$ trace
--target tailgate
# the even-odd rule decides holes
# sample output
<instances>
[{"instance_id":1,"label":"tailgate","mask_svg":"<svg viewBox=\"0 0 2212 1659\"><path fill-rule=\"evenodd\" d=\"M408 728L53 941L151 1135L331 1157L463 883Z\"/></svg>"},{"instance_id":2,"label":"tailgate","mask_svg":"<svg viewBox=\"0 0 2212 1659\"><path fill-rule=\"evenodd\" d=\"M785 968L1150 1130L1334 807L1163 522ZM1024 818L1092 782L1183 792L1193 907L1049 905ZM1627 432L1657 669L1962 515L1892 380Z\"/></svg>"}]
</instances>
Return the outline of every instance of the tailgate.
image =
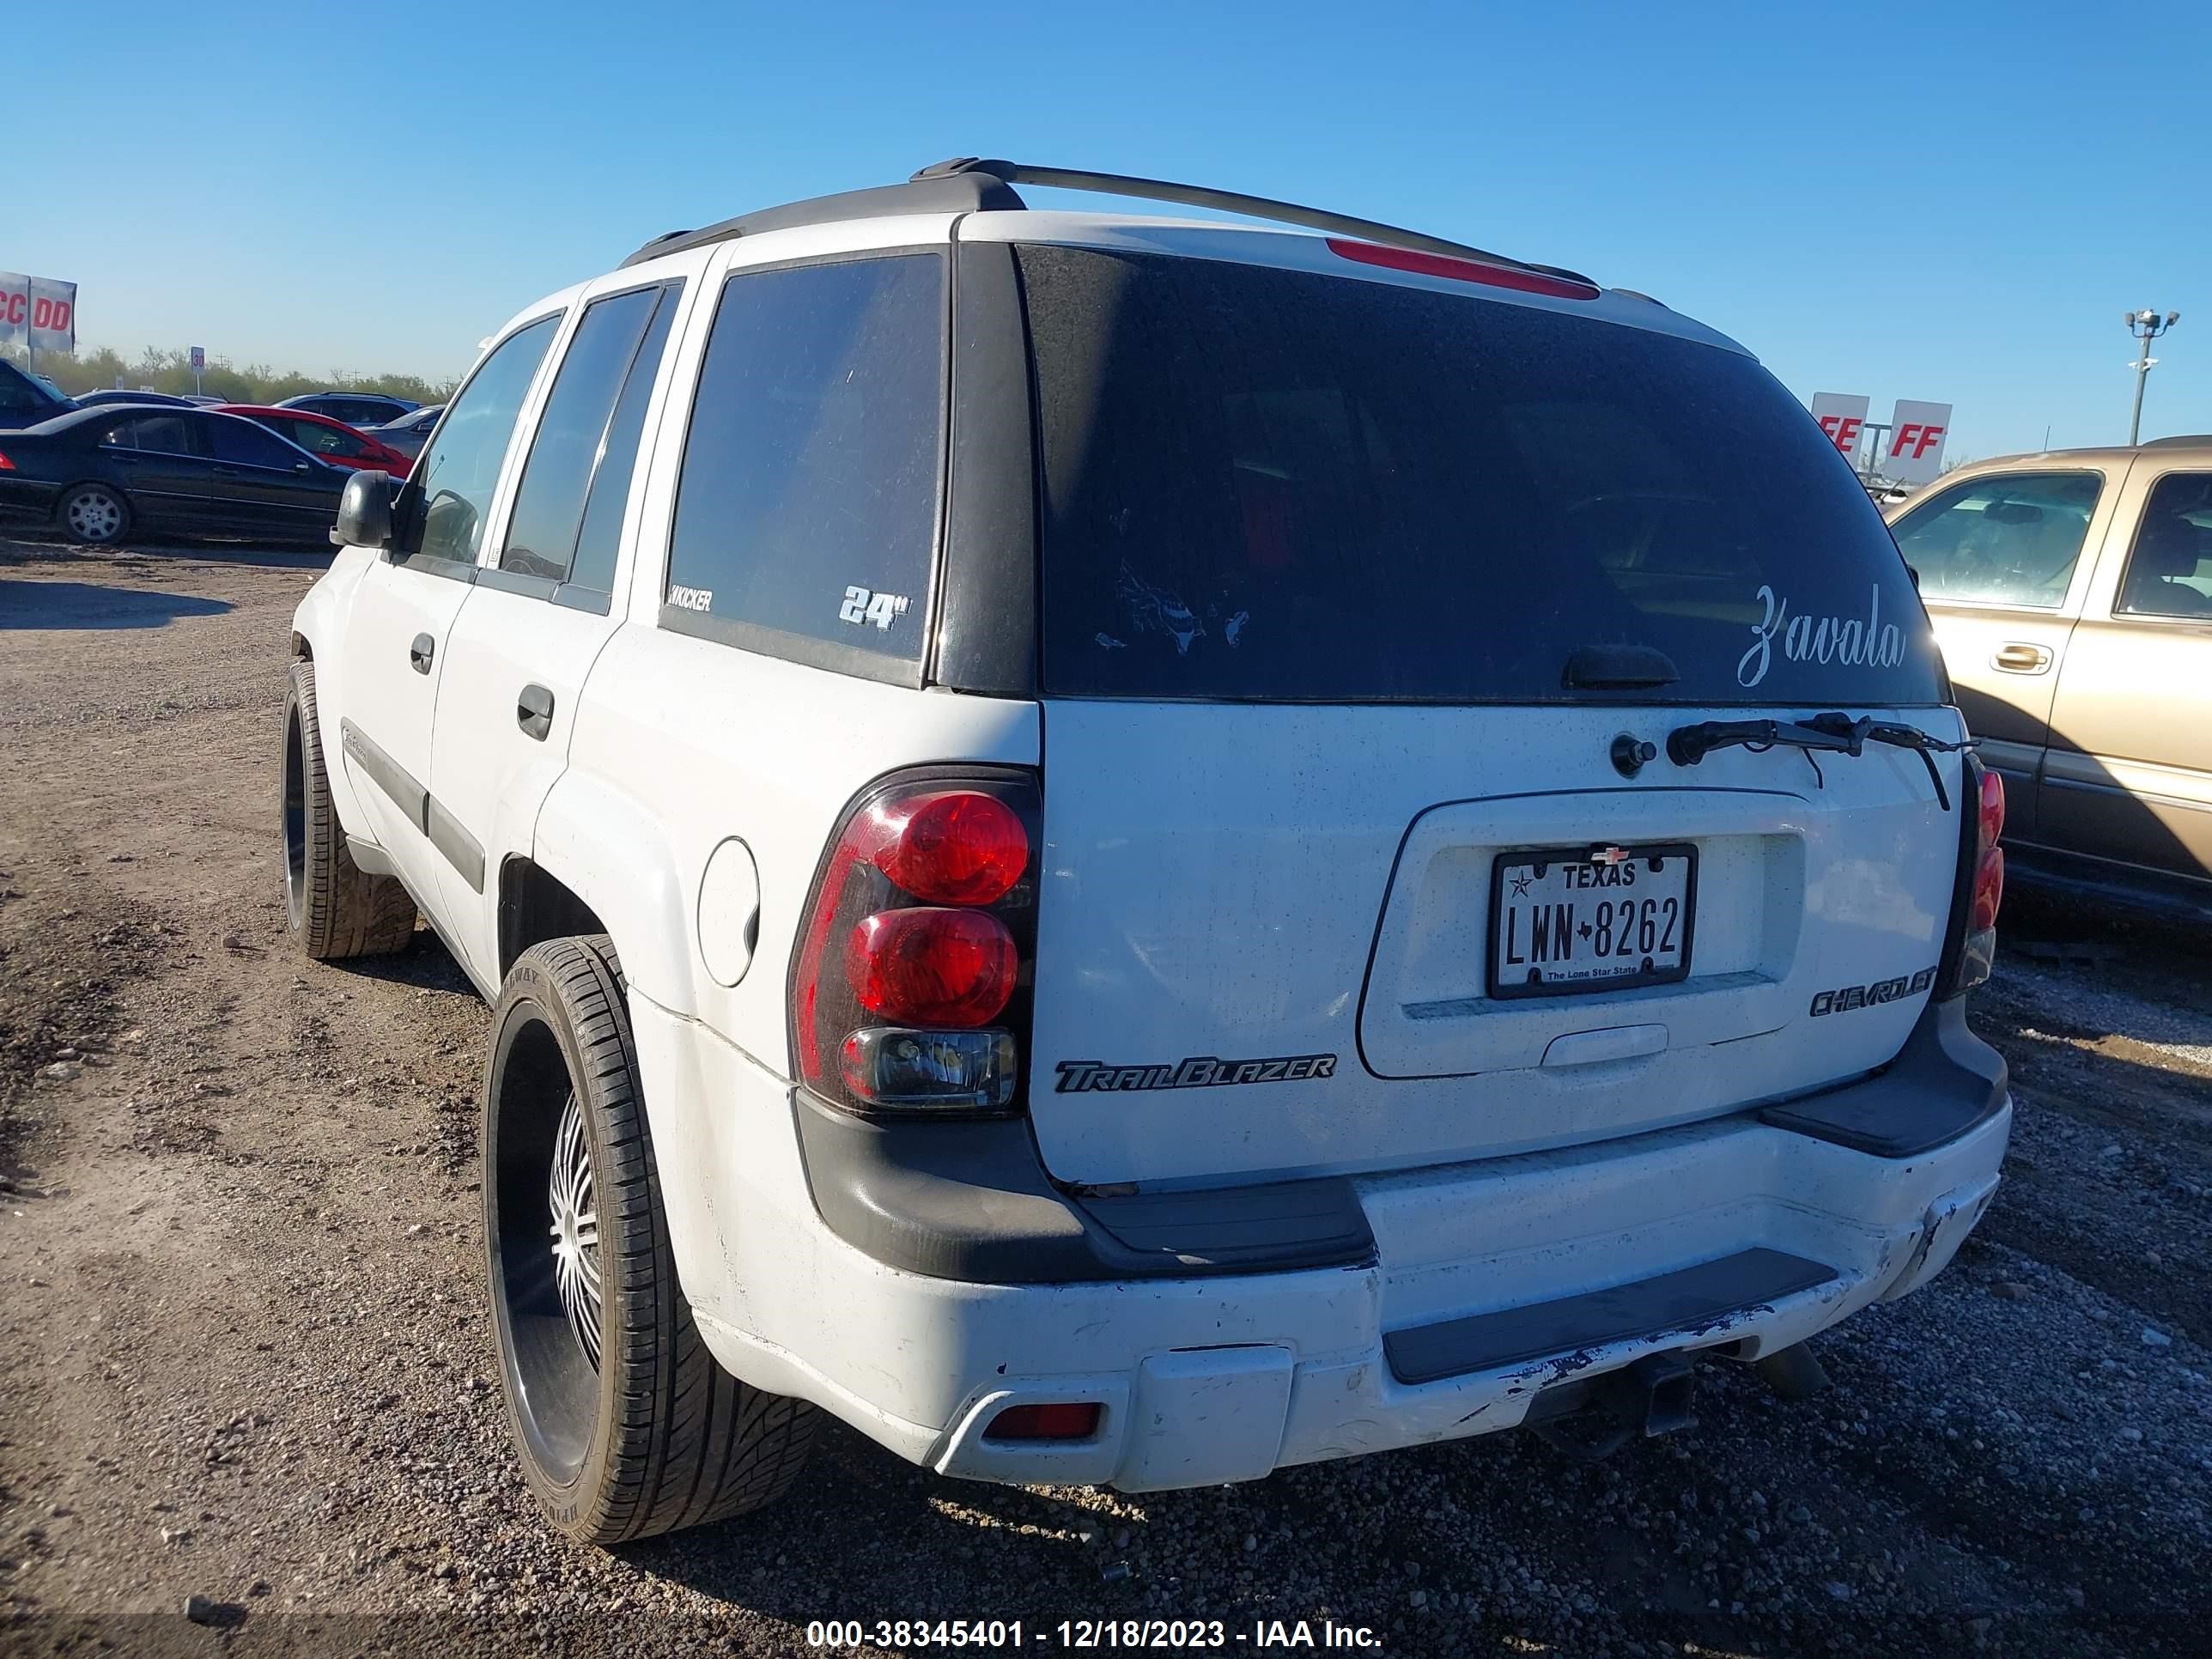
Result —
<instances>
[{"instance_id":1,"label":"tailgate","mask_svg":"<svg viewBox=\"0 0 2212 1659\"><path fill-rule=\"evenodd\" d=\"M1613 769L1608 746L1623 730L1663 744L1667 729L1729 712L1687 708L1316 707L1057 700L1046 703L1043 854L1030 1097L1036 1133L1048 1169L1073 1183L1170 1182L1438 1164L1582 1142L1717 1115L1863 1073L1894 1056L1927 999L1943 935L1959 843L1917 754L1896 749L1820 757L1824 786L1799 752L1723 750L1688 769L1659 759L1631 781ZM1493 866L1545 848L1571 859L1660 847L1695 852L1694 915L1679 978L1540 995L1493 994ZM1927 730L1958 737L1955 714L1930 711ZM1956 758L1939 762L1958 811ZM1564 921L1577 938L1592 912Z\"/></svg>"}]
</instances>

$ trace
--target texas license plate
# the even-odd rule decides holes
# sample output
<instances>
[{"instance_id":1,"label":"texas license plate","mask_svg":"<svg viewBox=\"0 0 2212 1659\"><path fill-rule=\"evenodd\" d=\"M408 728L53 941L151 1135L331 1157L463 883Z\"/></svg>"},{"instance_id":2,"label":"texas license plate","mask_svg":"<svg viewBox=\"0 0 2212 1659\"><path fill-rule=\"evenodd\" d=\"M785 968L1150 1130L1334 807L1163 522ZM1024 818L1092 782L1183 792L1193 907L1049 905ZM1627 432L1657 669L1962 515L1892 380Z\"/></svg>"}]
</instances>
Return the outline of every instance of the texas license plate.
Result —
<instances>
[{"instance_id":1,"label":"texas license plate","mask_svg":"<svg viewBox=\"0 0 2212 1659\"><path fill-rule=\"evenodd\" d=\"M1510 998L1593 992L1681 981L1688 975L1696 886L1696 848L1686 843L1512 850L1499 854L1493 866L1488 991L1492 997Z\"/></svg>"}]
</instances>

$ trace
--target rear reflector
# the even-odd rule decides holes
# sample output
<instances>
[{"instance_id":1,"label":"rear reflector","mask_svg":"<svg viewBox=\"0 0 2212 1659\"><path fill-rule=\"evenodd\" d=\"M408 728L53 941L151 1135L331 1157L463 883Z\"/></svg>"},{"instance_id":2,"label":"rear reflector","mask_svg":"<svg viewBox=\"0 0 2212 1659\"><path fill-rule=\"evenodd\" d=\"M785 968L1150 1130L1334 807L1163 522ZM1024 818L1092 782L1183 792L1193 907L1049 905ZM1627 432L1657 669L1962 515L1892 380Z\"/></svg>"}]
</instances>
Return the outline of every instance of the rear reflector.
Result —
<instances>
[{"instance_id":1,"label":"rear reflector","mask_svg":"<svg viewBox=\"0 0 2212 1659\"><path fill-rule=\"evenodd\" d=\"M1601 290L1589 283L1541 272L1346 239L1328 238L1327 246L1340 256L1360 263L1446 279L1473 282L1517 291L1563 299L1589 301L1600 298Z\"/></svg>"},{"instance_id":2,"label":"rear reflector","mask_svg":"<svg viewBox=\"0 0 2212 1659\"><path fill-rule=\"evenodd\" d=\"M1022 1405L1011 1407L999 1413L985 1432L986 1439L1039 1441L1088 1439L1097 1431L1102 1408L1097 1402Z\"/></svg>"}]
</instances>

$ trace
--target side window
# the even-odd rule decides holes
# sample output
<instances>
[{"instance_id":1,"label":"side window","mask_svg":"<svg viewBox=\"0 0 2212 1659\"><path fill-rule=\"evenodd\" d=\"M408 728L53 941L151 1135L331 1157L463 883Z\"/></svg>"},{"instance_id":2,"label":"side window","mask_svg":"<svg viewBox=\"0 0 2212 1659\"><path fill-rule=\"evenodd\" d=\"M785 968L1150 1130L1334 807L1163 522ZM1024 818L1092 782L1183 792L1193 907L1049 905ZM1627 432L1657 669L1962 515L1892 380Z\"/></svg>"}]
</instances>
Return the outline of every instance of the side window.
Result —
<instances>
[{"instance_id":1,"label":"side window","mask_svg":"<svg viewBox=\"0 0 2212 1659\"><path fill-rule=\"evenodd\" d=\"M1917 571L1923 596L2052 609L2063 605L2103 483L2102 475L2088 472L1993 475L1942 490L1899 519L1893 530L1906 563Z\"/></svg>"},{"instance_id":2,"label":"side window","mask_svg":"<svg viewBox=\"0 0 2212 1659\"><path fill-rule=\"evenodd\" d=\"M2212 617L2212 473L2171 473L2159 479L2149 493L2115 608L2118 613L2201 618Z\"/></svg>"},{"instance_id":3,"label":"side window","mask_svg":"<svg viewBox=\"0 0 2212 1659\"><path fill-rule=\"evenodd\" d=\"M523 471L500 562L502 569L609 591L617 538L642 416L675 305L672 289L651 288L603 297L586 307L555 380ZM588 507L613 499L611 524L603 512L588 561L580 545ZM619 416L634 404L636 418L624 441Z\"/></svg>"},{"instance_id":4,"label":"side window","mask_svg":"<svg viewBox=\"0 0 2212 1659\"><path fill-rule=\"evenodd\" d=\"M216 460L278 470L289 470L301 459L290 447L256 423L239 416L213 416L206 421Z\"/></svg>"},{"instance_id":5,"label":"side window","mask_svg":"<svg viewBox=\"0 0 2212 1659\"><path fill-rule=\"evenodd\" d=\"M109 429L101 441L105 446L148 452L182 455L200 455L206 452L195 440L196 434L185 417L177 414L143 415L120 422Z\"/></svg>"},{"instance_id":6,"label":"side window","mask_svg":"<svg viewBox=\"0 0 2212 1659\"><path fill-rule=\"evenodd\" d=\"M0 365L0 410L15 414L27 413L42 408L44 401L29 381L17 374L10 366Z\"/></svg>"},{"instance_id":7,"label":"side window","mask_svg":"<svg viewBox=\"0 0 2212 1659\"><path fill-rule=\"evenodd\" d=\"M357 456L366 453L365 441L337 428L307 421L289 420L270 423L278 435L319 456Z\"/></svg>"},{"instance_id":8,"label":"side window","mask_svg":"<svg viewBox=\"0 0 2212 1659\"><path fill-rule=\"evenodd\" d=\"M770 630L757 647L782 653L793 636L888 658L919 659L939 490L945 313L942 258L926 254L873 258L732 276L720 300L686 437L669 559L669 604L736 625L748 645L751 629Z\"/></svg>"},{"instance_id":9,"label":"side window","mask_svg":"<svg viewBox=\"0 0 2212 1659\"><path fill-rule=\"evenodd\" d=\"M422 454L410 477L421 492L421 534L412 553L422 557L467 563L476 562L483 525L520 408L557 325L558 313L526 325L495 348L462 390L434 443Z\"/></svg>"}]
</instances>

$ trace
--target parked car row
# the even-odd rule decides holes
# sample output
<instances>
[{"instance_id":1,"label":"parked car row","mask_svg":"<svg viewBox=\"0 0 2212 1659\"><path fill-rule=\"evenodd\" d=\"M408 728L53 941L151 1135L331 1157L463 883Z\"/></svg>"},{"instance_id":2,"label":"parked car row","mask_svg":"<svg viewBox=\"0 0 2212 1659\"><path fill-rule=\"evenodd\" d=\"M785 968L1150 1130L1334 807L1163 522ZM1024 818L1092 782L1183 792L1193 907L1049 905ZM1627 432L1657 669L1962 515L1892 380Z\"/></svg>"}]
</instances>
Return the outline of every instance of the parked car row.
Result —
<instances>
[{"instance_id":1,"label":"parked car row","mask_svg":"<svg viewBox=\"0 0 2212 1659\"><path fill-rule=\"evenodd\" d=\"M341 490L356 469L320 459L245 416L202 409L141 405L76 410L22 430L0 434L0 513L52 524L81 542L100 545L119 541L138 526L186 533L287 537L319 544L335 520Z\"/></svg>"}]
</instances>

